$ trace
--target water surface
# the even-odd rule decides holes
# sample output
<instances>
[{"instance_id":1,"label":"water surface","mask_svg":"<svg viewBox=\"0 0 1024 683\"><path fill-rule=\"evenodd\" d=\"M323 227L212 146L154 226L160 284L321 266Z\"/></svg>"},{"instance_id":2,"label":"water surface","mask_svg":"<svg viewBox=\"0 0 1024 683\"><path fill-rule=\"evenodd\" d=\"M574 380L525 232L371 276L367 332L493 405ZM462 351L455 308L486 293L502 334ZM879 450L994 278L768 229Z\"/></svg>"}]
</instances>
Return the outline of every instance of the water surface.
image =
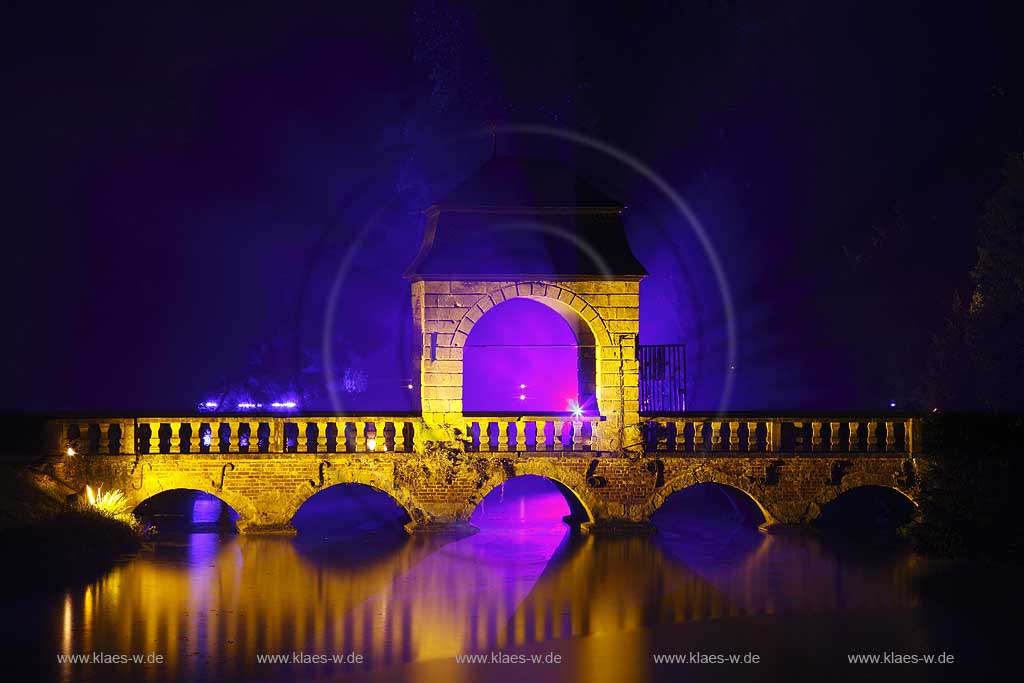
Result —
<instances>
[{"instance_id":1,"label":"water surface","mask_svg":"<svg viewBox=\"0 0 1024 683\"><path fill-rule=\"evenodd\" d=\"M246 537L209 531L165 537L87 585L39 596L15 596L6 608L5 643L24 678L69 681L292 680L564 680L609 681L676 680L917 680L962 679L967 669L995 670L1005 663L1008 636L991 601L1000 575L937 567L901 550L870 551L834 545L808 534L769 535L706 502L659 521L660 533L649 537L575 536L559 519L569 510L556 491L498 491L484 502L474 519L482 532L460 540L404 535L388 522L357 529L356 535L308 532L296 538ZM953 665L849 665L846 654L884 652L954 654L959 658ZM708 654L757 654L758 664L654 664L653 654L693 652ZM57 653L162 654L161 664L57 663ZM561 664L459 664L455 657L469 653L561 657ZM350 659L334 663L260 663L260 656L297 653Z\"/></svg>"}]
</instances>

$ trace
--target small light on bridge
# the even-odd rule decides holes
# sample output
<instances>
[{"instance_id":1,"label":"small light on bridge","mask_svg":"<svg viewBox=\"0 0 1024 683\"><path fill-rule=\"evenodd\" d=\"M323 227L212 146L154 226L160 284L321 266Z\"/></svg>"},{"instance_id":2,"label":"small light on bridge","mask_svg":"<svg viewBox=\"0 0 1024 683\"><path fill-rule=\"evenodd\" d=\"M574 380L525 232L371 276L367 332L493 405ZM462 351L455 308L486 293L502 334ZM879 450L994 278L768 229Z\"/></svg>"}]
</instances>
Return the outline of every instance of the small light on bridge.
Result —
<instances>
[{"instance_id":1,"label":"small light on bridge","mask_svg":"<svg viewBox=\"0 0 1024 683\"><path fill-rule=\"evenodd\" d=\"M218 407L218 403L213 401L208 401L203 404L205 408L208 408L213 409Z\"/></svg>"},{"instance_id":2,"label":"small light on bridge","mask_svg":"<svg viewBox=\"0 0 1024 683\"><path fill-rule=\"evenodd\" d=\"M66 455L69 457L74 457L76 454L74 448L69 446L66 451Z\"/></svg>"},{"instance_id":3,"label":"small light on bridge","mask_svg":"<svg viewBox=\"0 0 1024 683\"><path fill-rule=\"evenodd\" d=\"M524 394L520 394L518 399L522 401L526 399L526 395Z\"/></svg>"},{"instance_id":4,"label":"small light on bridge","mask_svg":"<svg viewBox=\"0 0 1024 683\"><path fill-rule=\"evenodd\" d=\"M526 387L526 385L524 384L520 384L520 389L525 389Z\"/></svg>"},{"instance_id":5,"label":"small light on bridge","mask_svg":"<svg viewBox=\"0 0 1024 683\"><path fill-rule=\"evenodd\" d=\"M889 403L889 407L891 408L895 408L896 406L896 402L893 401Z\"/></svg>"},{"instance_id":6,"label":"small light on bridge","mask_svg":"<svg viewBox=\"0 0 1024 683\"><path fill-rule=\"evenodd\" d=\"M581 405L575 400L571 399L567 399L568 404L568 408L574 418L582 418L584 411Z\"/></svg>"},{"instance_id":7,"label":"small light on bridge","mask_svg":"<svg viewBox=\"0 0 1024 683\"><path fill-rule=\"evenodd\" d=\"M275 408L280 408L291 409L296 407L297 403L294 401L286 401L282 402L275 402L270 405Z\"/></svg>"},{"instance_id":8,"label":"small light on bridge","mask_svg":"<svg viewBox=\"0 0 1024 683\"><path fill-rule=\"evenodd\" d=\"M262 403L241 402L236 405L240 409L250 409L262 407Z\"/></svg>"},{"instance_id":9,"label":"small light on bridge","mask_svg":"<svg viewBox=\"0 0 1024 683\"><path fill-rule=\"evenodd\" d=\"M407 389L411 390L415 387L414 386L412 383L410 383L408 384L407 385Z\"/></svg>"},{"instance_id":10,"label":"small light on bridge","mask_svg":"<svg viewBox=\"0 0 1024 683\"><path fill-rule=\"evenodd\" d=\"M376 451L376 437L369 437L366 441L367 449L370 451Z\"/></svg>"}]
</instances>

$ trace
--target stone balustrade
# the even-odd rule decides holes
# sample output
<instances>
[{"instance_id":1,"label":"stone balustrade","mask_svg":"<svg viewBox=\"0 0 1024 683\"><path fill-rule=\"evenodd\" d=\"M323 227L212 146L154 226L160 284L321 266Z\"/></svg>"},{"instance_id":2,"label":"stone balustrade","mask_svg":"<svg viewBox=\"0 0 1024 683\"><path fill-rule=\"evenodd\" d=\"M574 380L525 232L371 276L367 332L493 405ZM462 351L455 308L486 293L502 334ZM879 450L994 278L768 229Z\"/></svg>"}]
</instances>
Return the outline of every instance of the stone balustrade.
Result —
<instances>
[{"instance_id":1,"label":"stone balustrade","mask_svg":"<svg viewBox=\"0 0 1024 683\"><path fill-rule=\"evenodd\" d=\"M595 441L595 436L603 417L594 415L576 417L563 414L553 415L514 415L482 416L470 414L465 416L466 424L467 450L483 452L537 452L590 451Z\"/></svg>"},{"instance_id":2,"label":"stone balustrade","mask_svg":"<svg viewBox=\"0 0 1024 683\"><path fill-rule=\"evenodd\" d=\"M288 453L411 452L422 423L420 415L280 416L250 415L212 415L106 419L104 418L50 421L50 451L63 454L250 453Z\"/></svg>"},{"instance_id":3,"label":"stone balustrade","mask_svg":"<svg viewBox=\"0 0 1024 683\"><path fill-rule=\"evenodd\" d=\"M164 417L63 419L50 421L48 452L64 454L323 453L413 452L425 425L420 414L323 416L209 415ZM891 416L772 416L737 414L646 416L641 421L641 446L645 452L710 453L914 453L914 418ZM602 450L598 445L604 418L596 415L577 417L561 414L516 415L508 414L483 415L470 413L463 416L464 430L461 435L467 450L481 452L553 452Z\"/></svg>"},{"instance_id":4,"label":"stone balustrade","mask_svg":"<svg viewBox=\"0 0 1024 683\"><path fill-rule=\"evenodd\" d=\"M641 427L644 450L689 453L841 453L853 454L882 453L902 454L914 452L914 419L909 417L887 416L796 416L770 417L748 414L687 415L668 417L644 416Z\"/></svg>"}]
</instances>

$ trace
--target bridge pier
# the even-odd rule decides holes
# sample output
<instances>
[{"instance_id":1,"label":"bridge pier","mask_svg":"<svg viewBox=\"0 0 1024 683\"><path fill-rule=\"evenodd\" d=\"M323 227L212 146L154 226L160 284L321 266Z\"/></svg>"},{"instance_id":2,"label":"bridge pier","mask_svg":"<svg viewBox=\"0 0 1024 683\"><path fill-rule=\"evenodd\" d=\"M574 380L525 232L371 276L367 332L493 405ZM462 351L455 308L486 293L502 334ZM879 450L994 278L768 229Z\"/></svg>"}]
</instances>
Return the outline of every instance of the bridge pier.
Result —
<instances>
[{"instance_id":1,"label":"bridge pier","mask_svg":"<svg viewBox=\"0 0 1024 683\"><path fill-rule=\"evenodd\" d=\"M582 533L598 535L646 535L656 533L656 526L647 520L605 519L599 519L594 521L584 523L579 526Z\"/></svg>"},{"instance_id":2,"label":"bridge pier","mask_svg":"<svg viewBox=\"0 0 1024 683\"><path fill-rule=\"evenodd\" d=\"M403 526L409 534L430 534L460 538L470 536L479 532L479 528L464 520L455 520L433 518L425 520L412 521Z\"/></svg>"},{"instance_id":3,"label":"bridge pier","mask_svg":"<svg viewBox=\"0 0 1024 683\"><path fill-rule=\"evenodd\" d=\"M257 523L248 522L243 519L239 519L236 524L239 534L246 535L264 535L293 536L297 534L297 529L289 522Z\"/></svg>"}]
</instances>

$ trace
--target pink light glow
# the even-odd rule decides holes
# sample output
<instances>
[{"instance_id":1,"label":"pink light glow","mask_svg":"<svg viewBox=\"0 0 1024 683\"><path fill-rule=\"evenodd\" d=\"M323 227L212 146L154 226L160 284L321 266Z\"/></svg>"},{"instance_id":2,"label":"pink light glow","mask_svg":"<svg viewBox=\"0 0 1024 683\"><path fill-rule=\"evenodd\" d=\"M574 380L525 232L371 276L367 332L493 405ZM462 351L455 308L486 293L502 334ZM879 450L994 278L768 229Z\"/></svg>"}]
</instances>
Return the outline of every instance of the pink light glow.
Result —
<instances>
[{"instance_id":1,"label":"pink light glow","mask_svg":"<svg viewBox=\"0 0 1024 683\"><path fill-rule=\"evenodd\" d=\"M578 393L577 341L570 327L560 315L543 304L527 299L514 299L495 306L480 319L468 337L464 353L464 386L463 400L465 410L528 410L560 412L565 411L567 396L576 397Z\"/></svg>"}]
</instances>

